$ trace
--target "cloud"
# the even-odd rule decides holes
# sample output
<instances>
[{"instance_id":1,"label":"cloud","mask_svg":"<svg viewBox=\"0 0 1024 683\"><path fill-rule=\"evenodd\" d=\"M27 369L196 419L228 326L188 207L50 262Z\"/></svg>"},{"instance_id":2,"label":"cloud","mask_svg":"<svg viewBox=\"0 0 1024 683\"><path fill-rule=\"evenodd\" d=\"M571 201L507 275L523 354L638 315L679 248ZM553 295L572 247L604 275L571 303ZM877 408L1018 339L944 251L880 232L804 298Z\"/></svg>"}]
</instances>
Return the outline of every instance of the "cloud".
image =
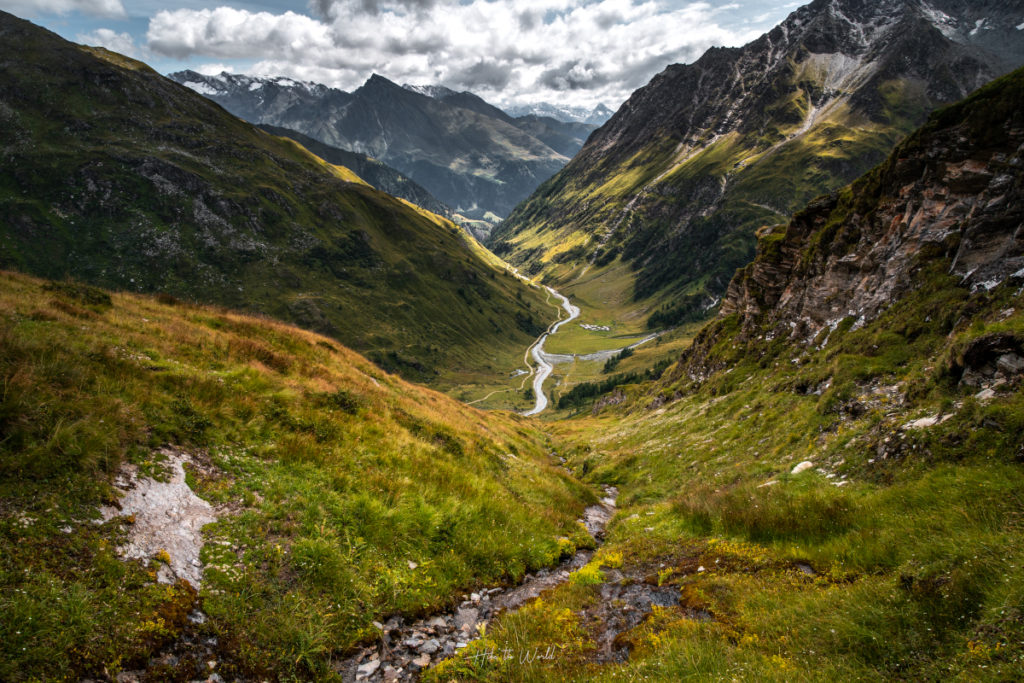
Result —
<instances>
[{"instance_id":1,"label":"cloud","mask_svg":"<svg viewBox=\"0 0 1024 683\"><path fill-rule=\"evenodd\" d=\"M0 8L20 16L34 17L42 15L52 14L63 15L74 12L103 17L120 18L127 14L121 0L1 0Z\"/></svg>"},{"instance_id":2,"label":"cloud","mask_svg":"<svg viewBox=\"0 0 1024 683\"><path fill-rule=\"evenodd\" d=\"M497 103L550 100L592 106L602 101L615 106L671 62L694 59L711 45L739 45L757 36L750 29L728 29L717 22L718 10L708 2L671 3L666 0L311 0L309 8L316 18L291 12L277 14L220 7L215 9L161 11L151 19L146 39L152 52L175 58L209 57L214 60L254 59L253 73L321 82L352 91L374 72L401 83L439 84L458 89L469 89Z\"/></svg>"},{"instance_id":3,"label":"cloud","mask_svg":"<svg viewBox=\"0 0 1024 683\"><path fill-rule=\"evenodd\" d=\"M234 73L234 67L230 65L222 63L208 63L196 66L192 70L200 74L208 76L215 76L225 72L230 73Z\"/></svg>"},{"instance_id":4,"label":"cloud","mask_svg":"<svg viewBox=\"0 0 1024 683\"><path fill-rule=\"evenodd\" d=\"M447 79L451 84L467 90L486 90L501 91L510 83L512 68L509 64L501 64L491 61L482 60L450 75Z\"/></svg>"},{"instance_id":5,"label":"cloud","mask_svg":"<svg viewBox=\"0 0 1024 683\"><path fill-rule=\"evenodd\" d=\"M108 28L100 28L90 33L78 34L75 40L81 44L104 47L118 53L132 57L138 57L139 54L132 37L126 32L118 33Z\"/></svg>"}]
</instances>

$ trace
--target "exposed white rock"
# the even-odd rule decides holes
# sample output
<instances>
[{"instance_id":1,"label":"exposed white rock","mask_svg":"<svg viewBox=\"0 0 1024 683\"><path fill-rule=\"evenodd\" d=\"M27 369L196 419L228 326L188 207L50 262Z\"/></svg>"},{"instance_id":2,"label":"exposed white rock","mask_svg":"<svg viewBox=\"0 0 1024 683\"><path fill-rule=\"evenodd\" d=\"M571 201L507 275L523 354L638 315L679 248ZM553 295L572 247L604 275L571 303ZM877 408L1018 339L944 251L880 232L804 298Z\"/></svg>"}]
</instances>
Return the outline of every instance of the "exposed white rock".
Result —
<instances>
[{"instance_id":1,"label":"exposed white rock","mask_svg":"<svg viewBox=\"0 0 1024 683\"><path fill-rule=\"evenodd\" d=\"M380 666L381 662L378 660L373 660L360 665L357 669L357 676L365 678L375 673Z\"/></svg>"},{"instance_id":2,"label":"exposed white rock","mask_svg":"<svg viewBox=\"0 0 1024 683\"><path fill-rule=\"evenodd\" d=\"M790 474L798 474L803 472L813 467L813 462L809 461L802 461L793 467Z\"/></svg>"},{"instance_id":3,"label":"exposed white rock","mask_svg":"<svg viewBox=\"0 0 1024 683\"><path fill-rule=\"evenodd\" d=\"M116 482L117 488L123 492L119 509L111 506L100 509L104 522L118 516L131 516L135 521L130 525L127 543L117 549L122 558L146 560L166 551L170 561L158 571L158 580L164 583L172 583L178 579L185 579L197 588L201 585L202 573L200 553L203 543L201 530L204 526L217 520L214 508L195 494L186 484L183 463L190 459L186 453L164 448L161 453L167 457L166 465L170 474L168 481L161 481L148 477L139 477L138 468L130 464L123 465Z\"/></svg>"},{"instance_id":4,"label":"exposed white rock","mask_svg":"<svg viewBox=\"0 0 1024 683\"><path fill-rule=\"evenodd\" d=\"M948 414L941 416L937 415L928 416L909 422L902 427L905 429L922 429L931 427L943 423L952 417L952 414Z\"/></svg>"}]
</instances>

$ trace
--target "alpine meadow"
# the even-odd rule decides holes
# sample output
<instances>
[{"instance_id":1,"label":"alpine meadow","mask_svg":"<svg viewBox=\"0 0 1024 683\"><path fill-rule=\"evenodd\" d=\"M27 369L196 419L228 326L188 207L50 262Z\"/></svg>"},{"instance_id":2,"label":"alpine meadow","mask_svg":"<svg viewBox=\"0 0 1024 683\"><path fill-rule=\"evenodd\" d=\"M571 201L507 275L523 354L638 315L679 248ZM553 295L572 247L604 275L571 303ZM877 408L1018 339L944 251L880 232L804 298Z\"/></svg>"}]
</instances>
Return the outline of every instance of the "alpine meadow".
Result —
<instances>
[{"instance_id":1,"label":"alpine meadow","mask_svg":"<svg viewBox=\"0 0 1024 683\"><path fill-rule=\"evenodd\" d=\"M671 2L469 0L213 4L20 0L0 3L0 680L150 682L1017 681L1024 671L1024 0L819 0L783 8L762 0Z\"/></svg>"}]
</instances>

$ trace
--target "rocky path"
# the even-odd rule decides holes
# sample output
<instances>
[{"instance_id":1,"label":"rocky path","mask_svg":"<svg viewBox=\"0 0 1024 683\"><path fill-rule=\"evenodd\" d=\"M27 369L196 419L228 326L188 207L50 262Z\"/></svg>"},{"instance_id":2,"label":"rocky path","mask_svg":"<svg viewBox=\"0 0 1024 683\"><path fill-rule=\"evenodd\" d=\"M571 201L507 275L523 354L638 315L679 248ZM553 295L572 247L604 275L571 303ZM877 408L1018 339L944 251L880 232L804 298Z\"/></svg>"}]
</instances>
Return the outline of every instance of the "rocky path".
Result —
<instances>
[{"instance_id":1,"label":"rocky path","mask_svg":"<svg viewBox=\"0 0 1024 683\"><path fill-rule=\"evenodd\" d=\"M516 609L567 580L571 571L581 568L591 559L594 551L582 550L555 568L542 570L526 576L523 582L512 588L493 588L468 594L456 610L408 623L400 617L394 617L383 623L374 623L381 634L379 641L344 661L339 668L345 681L389 682L417 680L421 671L454 654L479 636L479 628L502 612ZM606 526L614 513L618 490L607 486L602 502L586 509L582 521L591 535L600 543Z\"/></svg>"}]
</instances>

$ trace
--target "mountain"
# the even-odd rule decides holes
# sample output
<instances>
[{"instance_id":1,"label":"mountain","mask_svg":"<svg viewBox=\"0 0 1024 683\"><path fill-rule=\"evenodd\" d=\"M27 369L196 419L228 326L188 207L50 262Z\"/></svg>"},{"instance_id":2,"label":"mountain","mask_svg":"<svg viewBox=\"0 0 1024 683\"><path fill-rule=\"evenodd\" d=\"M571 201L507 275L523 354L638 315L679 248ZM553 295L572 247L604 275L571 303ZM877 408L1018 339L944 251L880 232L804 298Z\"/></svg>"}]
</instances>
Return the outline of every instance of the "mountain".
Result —
<instances>
[{"instance_id":1,"label":"mountain","mask_svg":"<svg viewBox=\"0 0 1024 683\"><path fill-rule=\"evenodd\" d=\"M228 74L208 77L187 70L169 75L250 122L290 128L329 145L371 156L402 172L461 215L482 219L488 212L504 217L540 184L565 165L569 158L515 125L511 117L471 93L459 93L440 87L422 89L432 96L400 86L376 74L353 93L282 79L264 79Z\"/></svg>"},{"instance_id":2,"label":"mountain","mask_svg":"<svg viewBox=\"0 0 1024 683\"><path fill-rule=\"evenodd\" d=\"M5 159L0 172L0 266L55 279L70 277L110 289L154 292L266 314L331 336L374 357L385 368L440 385L463 385L466 376L501 376L520 363L522 350L546 326L543 297L510 275L459 228L442 218L370 187L347 168L331 165L290 140L274 137L232 116L211 101L159 75L141 63L107 51L78 46L5 13L0 18L4 60L0 61L1 145Z\"/></svg>"},{"instance_id":3,"label":"mountain","mask_svg":"<svg viewBox=\"0 0 1024 683\"><path fill-rule=\"evenodd\" d=\"M775 337L799 345L825 347L837 329L857 330L880 318L894 305L918 290L934 297L946 290L981 293L1024 283L1024 112L1024 72L1023 68L991 84L964 101L934 114L925 126L899 145L885 163L843 190L816 200L787 223L761 233L756 260L736 273L722 303L720 316L728 320L733 344L742 341L754 348ZM709 350L717 342L713 325L690 353L690 372L693 377L706 376L716 362ZM955 306L925 321L901 319L893 322L900 330L915 324L945 333L958 324ZM995 372L996 357L973 360L980 367L991 360Z\"/></svg>"},{"instance_id":4,"label":"mountain","mask_svg":"<svg viewBox=\"0 0 1024 683\"><path fill-rule=\"evenodd\" d=\"M556 105L545 102L506 107L505 111L510 115L517 118L528 116L535 116L553 118L560 121L574 123L585 123L600 126L613 116L614 112L603 104L598 104L593 110L582 107L575 107L567 105Z\"/></svg>"},{"instance_id":5,"label":"mountain","mask_svg":"<svg viewBox=\"0 0 1024 683\"><path fill-rule=\"evenodd\" d=\"M548 116L540 116L532 114L518 117L513 120L513 125L537 138L556 151L570 158L580 151L589 136L597 128L590 123L572 122L564 122Z\"/></svg>"},{"instance_id":6,"label":"mountain","mask_svg":"<svg viewBox=\"0 0 1024 683\"><path fill-rule=\"evenodd\" d=\"M590 122L576 121L566 121L554 116L543 116L533 113L517 116L512 116L488 103L478 96L469 92L456 92L443 86L414 86L406 84L403 87L410 91L419 93L453 106L459 107L501 120L520 129L539 140L552 149L568 158L574 156L582 147L590 133L597 127Z\"/></svg>"},{"instance_id":7,"label":"mountain","mask_svg":"<svg viewBox=\"0 0 1024 683\"><path fill-rule=\"evenodd\" d=\"M756 228L781 222L815 196L841 187L882 160L896 142L921 123L934 106L954 101L1024 60L1024 32L1016 28L1024 14L1024 3L903 0L816 0L793 13L776 28L742 48L713 48L691 65L671 65L630 97L564 170L540 187L491 237L492 247L512 262L564 286L579 280L581 291L613 288L650 308L661 305L651 325L673 324L699 316L724 293L733 272L753 258Z\"/></svg>"},{"instance_id":8,"label":"mountain","mask_svg":"<svg viewBox=\"0 0 1024 683\"><path fill-rule=\"evenodd\" d=\"M358 153L345 151L328 145L289 129L260 124L259 128L270 134L294 140L311 152L330 163L348 168L373 187L396 197L407 200L428 211L450 219L452 210L437 200L423 188L406 176L377 160Z\"/></svg>"},{"instance_id":9,"label":"mountain","mask_svg":"<svg viewBox=\"0 0 1024 683\"><path fill-rule=\"evenodd\" d=\"M799 210L786 227L763 233L756 261L733 278L720 317L704 329L689 352L657 382L622 385L586 415L550 427L568 439L566 466L588 483L617 486L617 510L606 541L587 565L528 609L489 622L483 643L437 666L436 680L858 681L1017 680L1024 655L1024 534L1024 288L1024 71L1017 71L934 116L874 170L839 192ZM530 663L486 660L479 652L544 651L550 646L559 656Z\"/></svg>"}]
</instances>

